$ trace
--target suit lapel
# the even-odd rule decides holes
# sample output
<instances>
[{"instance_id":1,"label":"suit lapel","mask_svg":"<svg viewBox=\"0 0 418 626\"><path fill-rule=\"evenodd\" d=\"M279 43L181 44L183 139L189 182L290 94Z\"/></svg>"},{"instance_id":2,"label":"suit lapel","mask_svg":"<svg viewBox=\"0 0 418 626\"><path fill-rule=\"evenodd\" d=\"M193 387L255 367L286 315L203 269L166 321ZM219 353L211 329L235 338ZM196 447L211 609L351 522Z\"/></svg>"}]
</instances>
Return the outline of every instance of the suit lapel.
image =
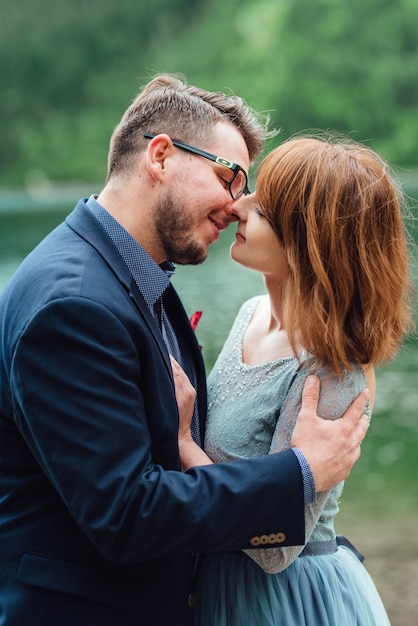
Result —
<instances>
[{"instance_id":1,"label":"suit lapel","mask_svg":"<svg viewBox=\"0 0 418 626\"><path fill-rule=\"evenodd\" d=\"M198 393L198 410L201 434L203 442L204 436L207 407L206 375L200 347L188 316L178 295L171 284L164 293L164 307L167 315L176 332L177 337L181 350L188 353L189 358L194 365L197 377Z\"/></svg>"},{"instance_id":2,"label":"suit lapel","mask_svg":"<svg viewBox=\"0 0 418 626\"><path fill-rule=\"evenodd\" d=\"M113 243L94 216L87 208L84 200L81 200L77 205L74 210L66 219L67 225L90 244L98 253L114 274L116 279L119 281L128 293L133 304L147 325L149 330L155 341L162 356L170 377L174 386L171 364L168 357L166 346L155 320L150 311L128 268Z\"/></svg>"},{"instance_id":3,"label":"suit lapel","mask_svg":"<svg viewBox=\"0 0 418 626\"><path fill-rule=\"evenodd\" d=\"M125 263L114 245L92 213L86 208L86 199L82 199L77 205L73 211L66 219L68 226L95 248L115 275L116 279L121 283L129 294L132 302L147 325L161 354L174 387L171 364L168 355L166 346L154 318ZM198 402L200 425L203 441L207 408L206 378L203 360L200 348L186 312L173 286L170 284L164 294L164 307L178 338L181 350L188 351L196 369L198 385Z\"/></svg>"}]
</instances>

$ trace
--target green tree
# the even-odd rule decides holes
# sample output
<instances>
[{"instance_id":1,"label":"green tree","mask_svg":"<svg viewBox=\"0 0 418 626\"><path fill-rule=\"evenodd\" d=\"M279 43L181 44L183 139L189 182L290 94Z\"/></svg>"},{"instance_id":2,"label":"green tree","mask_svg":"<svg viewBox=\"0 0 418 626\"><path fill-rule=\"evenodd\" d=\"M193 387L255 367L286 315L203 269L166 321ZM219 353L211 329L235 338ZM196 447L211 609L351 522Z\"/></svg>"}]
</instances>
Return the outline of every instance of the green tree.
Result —
<instances>
[{"instance_id":1,"label":"green tree","mask_svg":"<svg viewBox=\"0 0 418 626\"><path fill-rule=\"evenodd\" d=\"M418 39L415 34L418 20L418 4L411 0L399 0L395 3L384 0L351 0L349 4L343 0L317 0L307 3L302 0L295 0L288 12L286 26L282 34L283 54L285 59L283 88L278 93L278 105L285 120L287 133L292 133L306 127L334 128L343 133L352 133L354 138L368 142L397 164L409 166L418 164L418 146L415 139L418 129L416 106L418 99Z\"/></svg>"},{"instance_id":2,"label":"green tree","mask_svg":"<svg viewBox=\"0 0 418 626\"><path fill-rule=\"evenodd\" d=\"M368 143L396 165L413 168L418 166L418 117L415 110L418 97L418 39L416 35L418 4L415 0L367 0L215 0L200 2L193 0L156 0L152 3L108 0L0 0L0 83L3 87L0 102L0 186L23 185L34 170L44 172L49 179L103 181L109 136L119 117L140 86L156 71L182 72L193 83L212 89L235 92L241 95L256 109L269 112L274 126L283 130L269 147L293 133L312 128L333 129Z\"/></svg>"},{"instance_id":3,"label":"green tree","mask_svg":"<svg viewBox=\"0 0 418 626\"><path fill-rule=\"evenodd\" d=\"M0 184L24 183L25 171L32 169L44 170L50 178L103 178L103 164L107 149L109 135L118 115L135 92L137 85L146 80L150 72L144 62L151 39L166 40L180 33L187 21L181 17L187 16L195 0L153 0L152 5L128 0L70 0L0 0L0 83L3 87L0 102ZM83 141L83 151L77 146Z\"/></svg>"}]
</instances>

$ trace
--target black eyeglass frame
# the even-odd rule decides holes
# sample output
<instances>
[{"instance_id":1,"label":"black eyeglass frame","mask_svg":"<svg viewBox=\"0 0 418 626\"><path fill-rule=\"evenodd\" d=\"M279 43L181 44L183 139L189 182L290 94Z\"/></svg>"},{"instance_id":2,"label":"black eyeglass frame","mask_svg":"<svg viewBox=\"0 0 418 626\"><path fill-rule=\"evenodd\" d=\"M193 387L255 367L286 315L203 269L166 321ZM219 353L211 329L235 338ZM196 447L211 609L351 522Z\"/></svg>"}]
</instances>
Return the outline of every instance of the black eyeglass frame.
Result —
<instances>
[{"instance_id":1,"label":"black eyeglass frame","mask_svg":"<svg viewBox=\"0 0 418 626\"><path fill-rule=\"evenodd\" d=\"M228 181L228 186L229 192L233 200L238 200L243 195L249 195L251 192L248 187L248 177L246 172L240 165L229 160L218 156L178 140L171 139L173 145L180 149L202 157L212 161L229 169L234 173L230 181ZM244 174L245 186L235 195L232 190L232 185L237 176L240 171ZM145 132L144 137L152 139L158 135L156 134Z\"/></svg>"}]
</instances>

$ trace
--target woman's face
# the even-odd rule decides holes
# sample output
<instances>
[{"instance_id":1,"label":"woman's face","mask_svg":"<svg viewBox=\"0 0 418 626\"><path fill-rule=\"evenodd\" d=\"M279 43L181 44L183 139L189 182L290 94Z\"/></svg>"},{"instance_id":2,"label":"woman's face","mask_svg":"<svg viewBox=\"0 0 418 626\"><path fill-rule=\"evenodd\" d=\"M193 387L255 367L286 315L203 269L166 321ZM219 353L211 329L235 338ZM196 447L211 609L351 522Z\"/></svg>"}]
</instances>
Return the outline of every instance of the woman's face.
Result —
<instances>
[{"instance_id":1,"label":"woman's face","mask_svg":"<svg viewBox=\"0 0 418 626\"><path fill-rule=\"evenodd\" d=\"M235 241L232 245L230 250L231 258L244 266L276 279L283 280L288 274L288 266L286 254L269 222L264 216L257 202L256 194L241 197L235 204L234 211L239 219Z\"/></svg>"}]
</instances>

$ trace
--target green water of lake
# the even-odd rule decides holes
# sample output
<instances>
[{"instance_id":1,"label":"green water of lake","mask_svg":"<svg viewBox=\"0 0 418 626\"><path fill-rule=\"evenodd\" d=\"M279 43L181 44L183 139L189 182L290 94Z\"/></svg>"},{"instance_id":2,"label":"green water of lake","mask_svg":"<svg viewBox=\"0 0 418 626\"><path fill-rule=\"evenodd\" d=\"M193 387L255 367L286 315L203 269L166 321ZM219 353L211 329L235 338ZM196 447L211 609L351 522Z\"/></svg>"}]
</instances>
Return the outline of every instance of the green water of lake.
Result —
<instances>
[{"instance_id":1,"label":"green water of lake","mask_svg":"<svg viewBox=\"0 0 418 626\"><path fill-rule=\"evenodd\" d=\"M344 500L359 503L371 512L385 511L389 505L404 513L418 512L417 469L418 443L418 337L407 341L397 359L392 364L377 372L377 396L371 427L362 448L362 457L355 467L346 486ZM179 267L173 281L185 304L186 309L190 314L197 310L203 310L203 315L197 332L208 370L211 368L240 305L247 298L264 291L264 285L259 275L237 265L230 260L228 251L236 229L232 225L216 245L210 248L208 260L199 267ZM0 211L0 292L22 259L46 233L62 220L73 207L71 203L59 210L51 211L40 207L27 210Z\"/></svg>"}]
</instances>

